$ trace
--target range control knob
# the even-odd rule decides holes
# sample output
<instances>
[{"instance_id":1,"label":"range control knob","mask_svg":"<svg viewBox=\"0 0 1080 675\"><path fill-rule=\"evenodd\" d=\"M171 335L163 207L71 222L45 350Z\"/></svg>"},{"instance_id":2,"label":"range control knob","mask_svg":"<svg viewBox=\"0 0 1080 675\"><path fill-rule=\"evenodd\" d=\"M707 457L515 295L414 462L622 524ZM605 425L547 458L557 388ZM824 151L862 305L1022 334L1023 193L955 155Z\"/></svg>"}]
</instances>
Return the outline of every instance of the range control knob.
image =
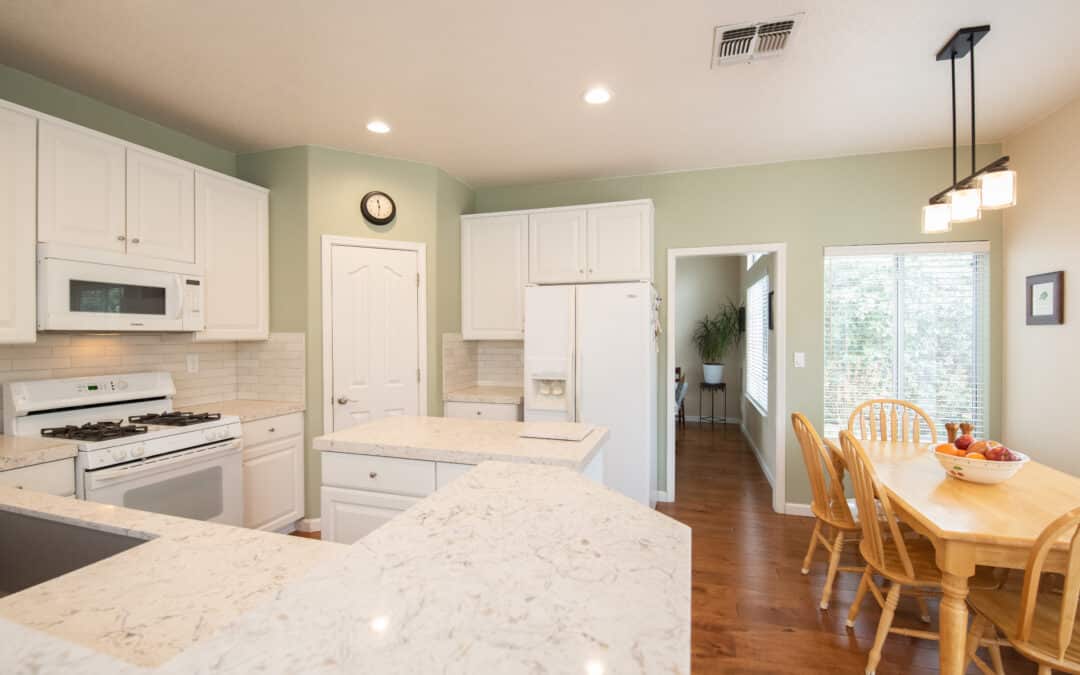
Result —
<instances>
[{"instance_id":1,"label":"range control knob","mask_svg":"<svg viewBox=\"0 0 1080 675\"><path fill-rule=\"evenodd\" d=\"M126 449L121 447L113 449L111 453L113 458L116 460L122 460L126 458L128 454Z\"/></svg>"},{"instance_id":2,"label":"range control knob","mask_svg":"<svg viewBox=\"0 0 1080 675\"><path fill-rule=\"evenodd\" d=\"M135 447L131 450L130 454L132 458L137 458L143 456L145 452L145 447L140 445Z\"/></svg>"}]
</instances>

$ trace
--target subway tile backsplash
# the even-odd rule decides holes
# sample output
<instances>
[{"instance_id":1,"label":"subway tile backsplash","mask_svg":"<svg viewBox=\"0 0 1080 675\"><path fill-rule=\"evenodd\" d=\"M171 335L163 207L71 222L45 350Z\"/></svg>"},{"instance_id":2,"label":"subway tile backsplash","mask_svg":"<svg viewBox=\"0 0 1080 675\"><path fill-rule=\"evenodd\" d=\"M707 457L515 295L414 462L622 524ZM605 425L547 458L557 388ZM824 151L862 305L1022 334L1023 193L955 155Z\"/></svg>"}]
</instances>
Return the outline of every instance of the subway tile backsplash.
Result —
<instances>
[{"instance_id":1,"label":"subway tile backsplash","mask_svg":"<svg viewBox=\"0 0 1080 675\"><path fill-rule=\"evenodd\" d=\"M443 394L478 385L509 386L523 386L523 341L512 341L464 340L460 334L443 334Z\"/></svg>"},{"instance_id":2,"label":"subway tile backsplash","mask_svg":"<svg viewBox=\"0 0 1080 675\"><path fill-rule=\"evenodd\" d=\"M177 407L241 398L296 401L304 401L304 335L300 333L274 333L267 342L251 343L193 343L191 334L181 333L106 335L40 333L34 345L0 345L0 382L163 370L171 373L177 390L174 402ZM188 355L198 355L198 373L188 373L187 366Z\"/></svg>"}]
</instances>

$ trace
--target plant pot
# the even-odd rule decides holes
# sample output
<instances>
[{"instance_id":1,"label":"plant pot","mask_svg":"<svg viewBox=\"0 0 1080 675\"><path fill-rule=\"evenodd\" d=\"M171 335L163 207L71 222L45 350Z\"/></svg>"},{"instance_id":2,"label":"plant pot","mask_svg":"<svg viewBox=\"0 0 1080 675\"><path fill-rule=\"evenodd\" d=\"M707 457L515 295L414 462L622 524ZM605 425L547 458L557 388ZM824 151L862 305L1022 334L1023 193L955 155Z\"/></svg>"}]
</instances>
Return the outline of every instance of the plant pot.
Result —
<instances>
[{"instance_id":1,"label":"plant pot","mask_svg":"<svg viewBox=\"0 0 1080 675\"><path fill-rule=\"evenodd\" d=\"M723 380L723 374L724 364L703 364L703 372L704 382L707 384L720 384Z\"/></svg>"}]
</instances>

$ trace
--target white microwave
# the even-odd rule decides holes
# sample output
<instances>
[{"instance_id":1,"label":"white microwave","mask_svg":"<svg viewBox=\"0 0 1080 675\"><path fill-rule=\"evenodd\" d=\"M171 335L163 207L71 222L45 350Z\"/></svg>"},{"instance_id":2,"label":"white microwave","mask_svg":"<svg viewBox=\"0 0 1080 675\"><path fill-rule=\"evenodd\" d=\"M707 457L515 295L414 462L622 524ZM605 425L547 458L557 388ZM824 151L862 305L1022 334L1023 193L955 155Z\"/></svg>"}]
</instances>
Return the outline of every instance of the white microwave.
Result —
<instances>
[{"instance_id":1,"label":"white microwave","mask_svg":"<svg viewBox=\"0 0 1080 675\"><path fill-rule=\"evenodd\" d=\"M204 287L201 276L169 271L137 268L109 263L51 257L47 253L38 258L38 329L44 331L123 331L193 332L203 330Z\"/></svg>"}]
</instances>

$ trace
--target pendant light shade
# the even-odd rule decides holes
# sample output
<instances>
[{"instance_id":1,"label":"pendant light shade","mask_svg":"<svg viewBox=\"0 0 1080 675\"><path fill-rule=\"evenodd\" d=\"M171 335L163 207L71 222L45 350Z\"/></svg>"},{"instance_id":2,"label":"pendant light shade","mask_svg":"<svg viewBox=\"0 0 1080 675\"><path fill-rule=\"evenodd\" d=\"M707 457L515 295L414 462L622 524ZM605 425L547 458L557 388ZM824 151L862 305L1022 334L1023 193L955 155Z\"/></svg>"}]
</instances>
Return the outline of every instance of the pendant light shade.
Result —
<instances>
[{"instance_id":1,"label":"pendant light shade","mask_svg":"<svg viewBox=\"0 0 1080 675\"><path fill-rule=\"evenodd\" d=\"M1011 207L1016 204L1016 172L1010 170L988 172L979 177L981 196L981 208L991 210Z\"/></svg>"},{"instance_id":2,"label":"pendant light shade","mask_svg":"<svg viewBox=\"0 0 1080 675\"><path fill-rule=\"evenodd\" d=\"M980 219L981 194L979 189L973 188L964 188L950 191L948 195L951 212L950 220L954 223L971 222Z\"/></svg>"},{"instance_id":3,"label":"pendant light shade","mask_svg":"<svg viewBox=\"0 0 1080 675\"><path fill-rule=\"evenodd\" d=\"M941 203L927 205L923 207L922 220L922 234L936 234L945 233L951 231L951 206L947 203Z\"/></svg>"}]
</instances>

